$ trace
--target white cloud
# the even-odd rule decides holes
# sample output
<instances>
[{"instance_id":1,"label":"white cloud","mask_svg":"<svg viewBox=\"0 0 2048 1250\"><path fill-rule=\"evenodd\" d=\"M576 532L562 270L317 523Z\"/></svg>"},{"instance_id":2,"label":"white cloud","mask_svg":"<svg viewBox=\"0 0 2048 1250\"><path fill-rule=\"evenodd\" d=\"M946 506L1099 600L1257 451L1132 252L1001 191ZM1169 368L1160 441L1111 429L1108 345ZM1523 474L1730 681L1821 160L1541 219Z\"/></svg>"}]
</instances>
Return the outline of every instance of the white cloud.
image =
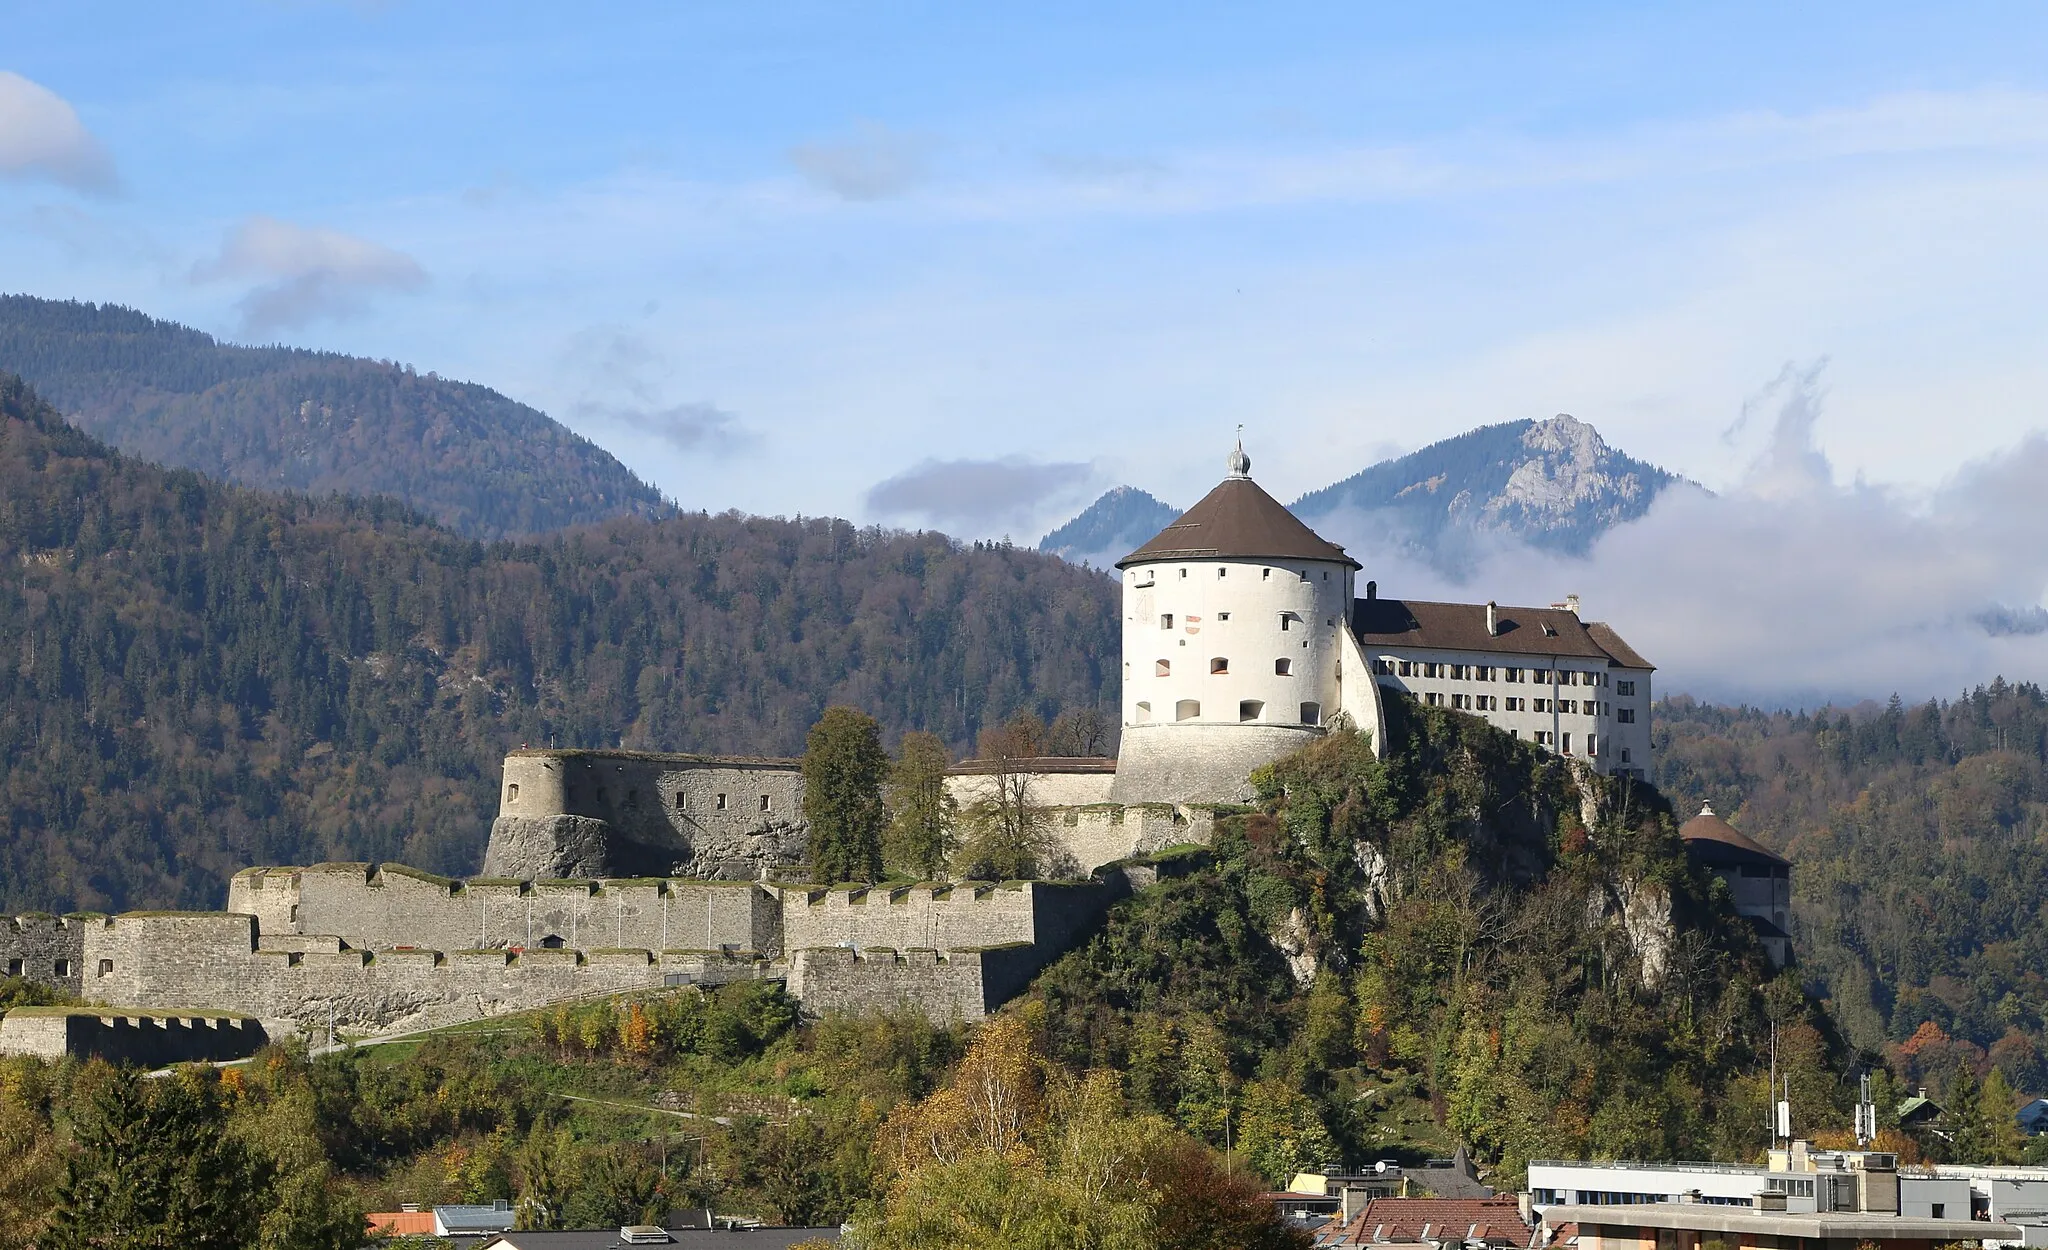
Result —
<instances>
[{"instance_id":1,"label":"white cloud","mask_svg":"<svg viewBox=\"0 0 2048 1250\"><path fill-rule=\"evenodd\" d=\"M1995 456L1972 463L1933 490L1914 492L1865 483L1839 484L1810 437L1822 405L1817 366L1786 370L1765 392L1777 408L1764 448L1736 487L1716 496L1685 489L1668 491L1643 519L1609 532L1583 561L1504 543L1463 583L1406 561L1376 556L1373 536L1354 515L1321 526L1332 539L1349 544L1386 596L1544 604L1578 592L1587 618L1607 620L1659 667L1658 690L1716 698L1813 705L1827 699L1949 696L1997 674L2026 681L2048 679L2048 635L2037 628L2048 587L2048 494L2037 485L2048 475L2048 439L2037 433Z\"/></svg>"},{"instance_id":2,"label":"white cloud","mask_svg":"<svg viewBox=\"0 0 2048 1250\"><path fill-rule=\"evenodd\" d=\"M259 214L246 218L229 233L216 257L193 268L194 281L257 281L239 303L246 332L259 335L317 320L352 315L363 310L367 296L378 291L412 292L426 285L426 271L409 255L361 238L329 229L301 226Z\"/></svg>"},{"instance_id":3,"label":"white cloud","mask_svg":"<svg viewBox=\"0 0 2048 1250\"><path fill-rule=\"evenodd\" d=\"M865 499L869 513L886 518L914 518L939 527L958 528L968 533L1037 532L1045 512L1083 497L1100 479L1094 466L1080 462L1043 462L1017 454L991 459L925 460L869 489Z\"/></svg>"},{"instance_id":4,"label":"white cloud","mask_svg":"<svg viewBox=\"0 0 2048 1250\"><path fill-rule=\"evenodd\" d=\"M119 186L112 160L100 142L83 124L72 105L43 86L13 72L0 70L0 176L18 178L42 178L82 191L107 194Z\"/></svg>"}]
</instances>

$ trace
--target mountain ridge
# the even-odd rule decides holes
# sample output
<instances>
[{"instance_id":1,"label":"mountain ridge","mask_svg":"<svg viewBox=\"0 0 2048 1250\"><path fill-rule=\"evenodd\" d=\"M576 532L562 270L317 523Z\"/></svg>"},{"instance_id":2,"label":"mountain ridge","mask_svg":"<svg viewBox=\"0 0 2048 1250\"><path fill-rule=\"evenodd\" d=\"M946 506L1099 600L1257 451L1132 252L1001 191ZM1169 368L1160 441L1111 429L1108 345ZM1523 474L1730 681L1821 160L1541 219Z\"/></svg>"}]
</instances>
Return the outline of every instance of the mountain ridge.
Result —
<instances>
[{"instance_id":1,"label":"mountain ridge","mask_svg":"<svg viewBox=\"0 0 2048 1250\"><path fill-rule=\"evenodd\" d=\"M1640 517L1663 490L1687 479L1610 447L1591 425L1563 413L1545 420L1523 419L1480 427L1381 462L1296 499L1289 509L1313 527L1342 516L1354 532L1455 574L1469 570L1480 547L1498 536L1509 536L1540 548L1582 556L1602 532ZM1152 537L1180 513L1138 488L1119 485L1040 541L1039 550L1100 566L1110 564Z\"/></svg>"},{"instance_id":2,"label":"mountain ridge","mask_svg":"<svg viewBox=\"0 0 2048 1250\"><path fill-rule=\"evenodd\" d=\"M392 495L466 536L491 539L538 533L630 515L662 516L673 506L611 454L540 412L479 384L455 381L397 364L302 348L229 345L199 330L119 306L0 294L0 371L17 373L78 426L133 456L245 486L319 493Z\"/></svg>"}]
</instances>

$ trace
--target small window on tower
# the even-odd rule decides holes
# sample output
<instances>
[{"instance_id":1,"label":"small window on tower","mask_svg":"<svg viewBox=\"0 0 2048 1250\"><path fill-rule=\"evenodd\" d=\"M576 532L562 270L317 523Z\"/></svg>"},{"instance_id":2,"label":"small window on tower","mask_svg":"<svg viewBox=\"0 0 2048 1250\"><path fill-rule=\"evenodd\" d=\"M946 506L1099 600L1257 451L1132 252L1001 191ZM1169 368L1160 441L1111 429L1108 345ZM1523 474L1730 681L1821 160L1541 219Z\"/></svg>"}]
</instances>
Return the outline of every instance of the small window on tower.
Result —
<instances>
[{"instance_id":1,"label":"small window on tower","mask_svg":"<svg viewBox=\"0 0 2048 1250\"><path fill-rule=\"evenodd\" d=\"M1151 706L1149 702L1142 701L1135 704L1135 719L1137 723L1148 723L1151 717Z\"/></svg>"},{"instance_id":2,"label":"small window on tower","mask_svg":"<svg viewBox=\"0 0 2048 1250\"><path fill-rule=\"evenodd\" d=\"M1219 579L1223 578L1228 570L1224 567L1219 566L1217 569L1217 575Z\"/></svg>"},{"instance_id":3,"label":"small window on tower","mask_svg":"<svg viewBox=\"0 0 2048 1250\"><path fill-rule=\"evenodd\" d=\"M1231 613L1226 611L1216 613L1216 619L1220 622L1230 620Z\"/></svg>"},{"instance_id":4,"label":"small window on tower","mask_svg":"<svg viewBox=\"0 0 2048 1250\"><path fill-rule=\"evenodd\" d=\"M519 791L518 783L512 783L507 785L507 792L506 801L509 803L516 803L518 799Z\"/></svg>"},{"instance_id":5,"label":"small window on tower","mask_svg":"<svg viewBox=\"0 0 2048 1250\"><path fill-rule=\"evenodd\" d=\"M1229 660L1224 657L1212 657L1210 671L1214 675L1223 675L1229 672Z\"/></svg>"},{"instance_id":6,"label":"small window on tower","mask_svg":"<svg viewBox=\"0 0 2048 1250\"><path fill-rule=\"evenodd\" d=\"M1197 719L1201 713L1201 706L1198 700L1180 700L1176 705L1176 720L1185 721Z\"/></svg>"},{"instance_id":7,"label":"small window on tower","mask_svg":"<svg viewBox=\"0 0 2048 1250\"><path fill-rule=\"evenodd\" d=\"M1186 579L1188 575L1188 570L1184 567L1179 570L1179 574L1182 579Z\"/></svg>"},{"instance_id":8,"label":"small window on tower","mask_svg":"<svg viewBox=\"0 0 2048 1250\"><path fill-rule=\"evenodd\" d=\"M1302 702L1299 709L1301 723L1307 725L1321 725L1321 708L1318 702Z\"/></svg>"},{"instance_id":9,"label":"small window on tower","mask_svg":"<svg viewBox=\"0 0 2048 1250\"><path fill-rule=\"evenodd\" d=\"M715 798L715 810L723 811L728 809L728 796L724 793L718 793Z\"/></svg>"},{"instance_id":10,"label":"small window on tower","mask_svg":"<svg viewBox=\"0 0 2048 1250\"><path fill-rule=\"evenodd\" d=\"M1272 573L1272 568L1266 568L1262 570L1262 580L1269 580Z\"/></svg>"},{"instance_id":11,"label":"small window on tower","mask_svg":"<svg viewBox=\"0 0 2048 1250\"><path fill-rule=\"evenodd\" d=\"M1258 700L1244 700L1239 703L1239 716L1240 722L1253 722L1259 720L1263 713L1263 702Z\"/></svg>"},{"instance_id":12,"label":"small window on tower","mask_svg":"<svg viewBox=\"0 0 2048 1250\"><path fill-rule=\"evenodd\" d=\"M766 794L760 795L760 806L759 810L764 813L772 810L771 797Z\"/></svg>"},{"instance_id":13,"label":"small window on tower","mask_svg":"<svg viewBox=\"0 0 2048 1250\"><path fill-rule=\"evenodd\" d=\"M1160 621L1160 628L1163 630L1171 630L1173 627L1173 614L1169 613L1161 614Z\"/></svg>"},{"instance_id":14,"label":"small window on tower","mask_svg":"<svg viewBox=\"0 0 2048 1250\"><path fill-rule=\"evenodd\" d=\"M1170 676L1171 666L1170 660L1164 659L1160 659L1155 662L1155 677L1165 677Z\"/></svg>"},{"instance_id":15,"label":"small window on tower","mask_svg":"<svg viewBox=\"0 0 2048 1250\"><path fill-rule=\"evenodd\" d=\"M1275 674L1281 676L1292 676L1292 659L1283 657L1275 660Z\"/></svg>"},{"instance_id":16,"label":"small window on tower","mask_svg":"<svg viewBox=\"0 0 2048 1250\"><path fill-rule=\"evenodd\" d=\"M679 790L674 793L674 808L679 811L684 809L685 805L685 792Z\"/></svg>"}]
</instances>

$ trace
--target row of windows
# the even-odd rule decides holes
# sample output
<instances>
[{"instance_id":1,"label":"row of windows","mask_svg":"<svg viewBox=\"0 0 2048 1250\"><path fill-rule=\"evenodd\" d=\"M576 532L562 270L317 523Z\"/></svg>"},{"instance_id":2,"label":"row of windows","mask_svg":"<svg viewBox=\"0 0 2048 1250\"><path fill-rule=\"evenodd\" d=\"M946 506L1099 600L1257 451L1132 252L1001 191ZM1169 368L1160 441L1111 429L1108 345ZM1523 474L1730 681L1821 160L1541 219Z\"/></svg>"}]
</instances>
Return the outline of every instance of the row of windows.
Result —
<instances>
[{"instance_id":1,"label":"row of windows","mask_svg":"<svg viewBox=\"0 0 2048 1250\"><path fill-rule=\"evenodd\" d=\"M1454 693L1424 692L1421 697L1427 706L1446 706L1459 710L1524 712L1603 716L1610 714L1611 706L1604 701L1506 697ZM1618 723L1635 723L1634 710L1622 709L1613 713Z\"/></svg>"},{"instance_id":2,"label":"row of windows","mask_svg":"<svg viewBox=\"0 0 2048 1250\"><path fill-rule=\"evenodd\" d=\"M57 978L67 978L73 975L72 961L68 959L56 959L53 964L53 975ZM19 978L27 975L25 961L19 958L8 959L7 974L10 978ZM102 960L102 974L110 973L112 969L112 960Z\"/></svg>"},{"instance_id":3,"label":"row of windows","mask_svg":"<svg viewBox=\"0 0 2048 1250\"><path fill-rule=\"evenodd\" d=\"M1303 619L1299 613L1291 611L1283 611L1278 614L1278 625L1281 632L1291 632ZM1165 631L1170 631L1174 628L1176 618L1174 613L1162 613L1159 618L1160 628ZM1231 611L1220 611L1215 614L1217 622L1227 622L1231 620ZM1334 627L1336 623L1335 617L1327 617L1325 626ZM1188 617L1184 619L1193 627L1194 623L1199 622L1200 617Z\"/></svg>"},{"instance_id":4,"label":"row of windows","mask_svg":"<svg viewBox=\"0 0 2048 1250\"><path fill-rule=\"evenodd\" d=\"M1463 680L1607 687L1609 681L1606 673L1566 669L1555 670L1472 664L1401 660L1390 657L1378 657L1373 660L1373 669L1378 675ZM1634 681L1624 680L1616 683L1616 694L1633 695Z\"/></svg>"},{"instance_id":5,"label":"row of windows","mask_svg":"<svg viewBox=\"0 0 2048 1250\"><path fill-rule=\"evenodd\" d=\"M1238 705L1238 721L1242 723L1258 722L1265 719L1265 703L1260 700L1241 700ZM1199 700L1183 699L1175 703L1174 716L1175 721L1189 721L1202 719L1202 705ZM1321 724L1321 711L1319 702L1304 702L1299 705L1299 724L1316 725ZM1152 704L1148 701L1140 701L1135 706L1135 719L1138 724L1152 721Z\"/></svg>"},{"instance_id":6,"label":"row of windows","mask_svg":"<svg viewBox=\"0 0 2048 1250\"><path fill-rule=\"evenodd\" d=\"M1230 672L1229 661L1226 657L1212 657L1209 662L1209 671L1211 675L1226 675ZM1292 658L1281 657L1274 660L1274 674L1280 676L1293 676ZM1172 662L1168 659L1162 658L1155 661L1155 677L1167 677L1171 675Z\"/></svg>"},{"instance_id":7,"label":"row of windows","mask_svg":"<svg viewBox=\"0 0 2048 1250\"><path fill-rule=\"evenodd\" d=\"M714 809L720 811L731 810L728 793L716 793L714 800ZM639 793L637 789L627 789L623 806L627 808L637 808L639 801ZM505 801L509 804L517 803L519 796L519 787L517 783L508 783ZM760 794L758 801L758 811L769 812L773 811L772 798L769 794ZM686 808L686 792L678 790L673 795L673 805L678 812ZM578 787L572 785L565 788L568 802L573 803L579 800ZM596 802L601 805L607 802L607 791L599 786L596 790Z\"/></svg>"}]
</instances>

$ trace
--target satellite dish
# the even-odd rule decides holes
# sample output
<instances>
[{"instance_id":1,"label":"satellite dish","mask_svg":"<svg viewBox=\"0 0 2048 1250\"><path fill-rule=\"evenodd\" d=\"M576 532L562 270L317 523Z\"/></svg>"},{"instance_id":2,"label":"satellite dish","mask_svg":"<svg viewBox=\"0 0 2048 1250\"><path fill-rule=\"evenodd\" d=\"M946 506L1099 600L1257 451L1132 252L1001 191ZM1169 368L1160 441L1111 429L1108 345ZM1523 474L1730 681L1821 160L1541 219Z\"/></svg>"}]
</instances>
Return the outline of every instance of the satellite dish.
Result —
<instances>
[{"instance_id":1,"label":"satellite dish","mask_svg":"<svg viewBox=\"0 0 2048 1250\"><path fill-rule=\"evenodd\" d=\"M1384 1175L1388 1168L1388 1163L1384 1159L1375 1164L1375 1171L1380 1174Z\"/></svg>"}]
</instances>

